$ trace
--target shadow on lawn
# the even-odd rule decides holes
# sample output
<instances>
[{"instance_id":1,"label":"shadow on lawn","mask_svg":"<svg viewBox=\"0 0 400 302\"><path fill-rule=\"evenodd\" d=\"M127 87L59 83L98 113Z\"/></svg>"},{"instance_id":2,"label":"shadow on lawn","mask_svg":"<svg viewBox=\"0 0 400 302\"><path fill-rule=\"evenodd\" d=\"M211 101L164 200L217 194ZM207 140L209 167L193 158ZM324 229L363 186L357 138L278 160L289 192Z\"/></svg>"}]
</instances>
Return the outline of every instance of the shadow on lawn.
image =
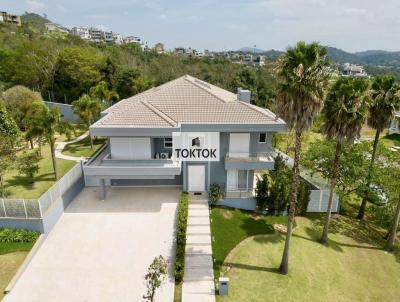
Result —
<instances>
[{"instance_id":1,"label":"shadow on lawn","mask_svg":"<svg viewBox=\"0 0 400 302\"><path fill-rule=\"evenodd\" d=\"M257 271L261 271L273 273L280 274L279 269L275 267L274 268L257 266L247 264L239 263L226 262L225 261L224 266L228 266L232 268L236 268L248 270Z\"/></svg>"},{"instance_id":2,"label":"shadow on lawn","mask_svg":"<svg viewBox=\"0 0 400 302\"><path fill-rule=\"evenodd\" d=\"M35 182L44 181L53 181L55 180L54 175L51 171L50 173L45 173L40 175L36 177L35 176L32 182L28 177L19 175L15 176L11 179L6 180L6 187L21 186L25 188L26 189L32 189L35 183Z\"/></svg>"},{"instance_id":3,"label":"shadow on lawn","mask_svg":"<svg viewBox=\"0 0 400 302\"><path fill-rule=\"evenodd\" d=\"M272 234L274 233L274 229L272 224L268 222L264 219L256 219L252 217L248 217L248 218L243 219L240 225L240 229L241 227L246 233L247 237L260 234Z\"/></svg>"},{"instance_id":4,"label":"shadow on lawn","mask_svg":"<svg viewBox=\"0 0 400 302\"><path fill-rule=\"evenodd\" d=\"M339 215L334 215L329 230L329 234L342 235L350 238L361 245L342 242L335 240L330 237L327 246L341 252L343 251L342 247L348 247L383 250L384 241L383 243L382 233L369 223L364 222L351 218ZM325 215L310 215L312 225L304 228L306 233L309 237L302 236L298 234L294 234L294 236L308 240L318 242L321 236L325 219Z\"/></svg>"}]
</instances>

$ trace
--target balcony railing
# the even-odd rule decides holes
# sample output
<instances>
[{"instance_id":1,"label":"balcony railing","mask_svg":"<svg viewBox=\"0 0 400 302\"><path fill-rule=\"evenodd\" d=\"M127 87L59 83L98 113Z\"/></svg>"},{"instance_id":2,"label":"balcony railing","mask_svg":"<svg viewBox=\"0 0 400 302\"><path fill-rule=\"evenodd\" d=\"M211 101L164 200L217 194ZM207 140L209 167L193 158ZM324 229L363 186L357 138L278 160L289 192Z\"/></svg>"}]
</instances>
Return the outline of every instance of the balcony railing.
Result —
<instances>
[{"instance_id":1,"label":"balcony railing","mask_svg":"<svg viewBox=\"0 0 400 302\"><path fill-rule=\"evenodd\" d=\"M268 152L262 153L241 153L227 152L225 158L227 161L236 162L269 162L274 161L274 159L271 153L266 153Z\"/></svg>"},{"instance_id":2,"label":"balcony railing","mask_svg":"<svg viewBox=\"0 0 400 302\"><path fill-rule=\"evenodd\" d=\"M255 196L254 191L255 190L249 189L239 189L235 190L227 190L225 193L225 198L248 198L253 197Z\"/></svg>"}]
</instances>

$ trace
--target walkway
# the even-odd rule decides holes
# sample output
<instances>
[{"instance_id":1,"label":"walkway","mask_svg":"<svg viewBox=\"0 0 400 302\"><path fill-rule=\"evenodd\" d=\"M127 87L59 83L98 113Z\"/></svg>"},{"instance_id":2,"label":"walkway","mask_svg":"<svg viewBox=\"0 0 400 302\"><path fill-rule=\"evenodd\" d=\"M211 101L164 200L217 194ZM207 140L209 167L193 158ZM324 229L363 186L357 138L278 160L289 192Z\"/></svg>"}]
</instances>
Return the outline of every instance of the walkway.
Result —
<instances>
[{"instance_id":1,"label":"walkway","mask_svg":"<svg viewBox=\"0 0 400 302\"><path fill-rule=\"evenodd\" d=\"M57 158L74 161L79 162L86 159L85 157L78 157L70 156L62 154L62 152L66 145L78 142L85 139L89 134L88 132L85 133L75 139L71 141L63 142L57 142L56 145L55 154L56 158Z\"/></svg>"},{"instance_id":2,"label":"walkway","mask_svg":"<svg viewBox=\"0 0 400 302\"><path fill-rule=\"evenodd\" d=\"M187 232L185 272L182 293L182 302L215 302L214 289L212 251L208 200L196 199L193 197L189 205L189 210Z\"/></svg>"}]
</instances>

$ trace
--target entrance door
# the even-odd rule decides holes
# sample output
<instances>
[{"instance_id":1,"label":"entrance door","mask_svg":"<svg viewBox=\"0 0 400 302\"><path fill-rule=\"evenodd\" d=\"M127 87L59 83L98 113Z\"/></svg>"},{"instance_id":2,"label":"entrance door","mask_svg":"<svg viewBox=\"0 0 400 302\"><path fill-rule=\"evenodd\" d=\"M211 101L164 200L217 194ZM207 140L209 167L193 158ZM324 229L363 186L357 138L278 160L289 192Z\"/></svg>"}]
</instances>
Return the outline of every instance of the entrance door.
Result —
<instances>
[{"instance_id":1,"label":"entrance door","mask_svg":"<svg viewBox=\"0 0 400 302\"><path fill-rule=\"evenodd\" d=\"M188 191L191 192L204 192L205 190L205 165L188 165Z\"/></svg>"},{"instance_id":2,"label":"entrance door","mask_svg":"<svg viewBox=\"0 0 400 302\"><path fill-rule=\"evenodd\" d=\"M229 152L230 156L241 157L245 157L249 156L250 142L250 134L248 133L231 133L230 135Z\"/></svg>"}]
</instances>

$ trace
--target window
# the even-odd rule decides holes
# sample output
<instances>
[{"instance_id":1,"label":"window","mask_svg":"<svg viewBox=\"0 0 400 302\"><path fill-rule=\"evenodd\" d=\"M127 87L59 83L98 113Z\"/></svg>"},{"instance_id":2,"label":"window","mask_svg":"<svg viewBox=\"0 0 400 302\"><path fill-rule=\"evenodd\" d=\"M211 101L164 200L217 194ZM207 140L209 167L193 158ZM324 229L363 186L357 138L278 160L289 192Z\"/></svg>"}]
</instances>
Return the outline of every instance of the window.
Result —
<instances>
[{"instance_id":1,"label":"window","mask_svg":"<svg viewBox=\"0 0 400 302\"><path fill-rule=\"evenodd\" d=\"M259 136L259 143L266 143L266 137L267 137L266 133L260 133Z\"/></svg>"},{"instance_id":2,"label":"window","mask_svg":"<svg viewBox=\"0 0 400 302\"><path fill-rule=\"evenodd\" d=\"M171 137L168 137L164 138L164 148L172 148L172 139Z\"/></svg>"}]
</instances>

